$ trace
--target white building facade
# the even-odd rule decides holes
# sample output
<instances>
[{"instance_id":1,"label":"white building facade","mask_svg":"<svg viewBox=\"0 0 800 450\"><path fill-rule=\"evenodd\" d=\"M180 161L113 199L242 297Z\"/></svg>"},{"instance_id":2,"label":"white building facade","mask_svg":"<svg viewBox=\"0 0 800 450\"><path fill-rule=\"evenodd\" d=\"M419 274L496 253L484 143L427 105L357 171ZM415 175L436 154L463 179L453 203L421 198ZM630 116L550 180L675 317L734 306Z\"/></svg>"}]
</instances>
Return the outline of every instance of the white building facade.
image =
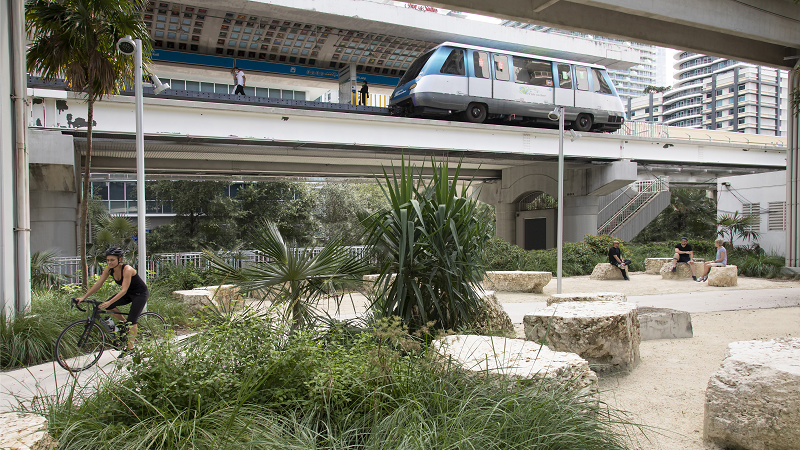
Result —
<instances>
[{"instance_id":1,"label":"white building facade","mask_svg":"<svg viewBox=\"0 0 800 450\"><path fill-rule=\"evenodd\" d=\"M786 248L786 227L787 223L786 206L786 171L727 177L718 178L718 214L732 214L737 211L741 215L757 217L757 222L749 229L760 233L760 237L755 241L768 253L785 256ZM751 245L750 241L745 242L740 239L734 241L734 245Z\"/></svg>"},{"instance_id":2,"label":"white building facade","mask_svg":"<svg viewBox=\"0 0 800 450\"><path fill-rule=\"evenodd\" d=\"M689 52L682 52L675 55L675 84L671 89L662 93L655 93L630 100L628 104L628 119L663 123L667 125L775 136L785 135L787 121L788 76L785 71Z\"/></svg>"}]
</instances>

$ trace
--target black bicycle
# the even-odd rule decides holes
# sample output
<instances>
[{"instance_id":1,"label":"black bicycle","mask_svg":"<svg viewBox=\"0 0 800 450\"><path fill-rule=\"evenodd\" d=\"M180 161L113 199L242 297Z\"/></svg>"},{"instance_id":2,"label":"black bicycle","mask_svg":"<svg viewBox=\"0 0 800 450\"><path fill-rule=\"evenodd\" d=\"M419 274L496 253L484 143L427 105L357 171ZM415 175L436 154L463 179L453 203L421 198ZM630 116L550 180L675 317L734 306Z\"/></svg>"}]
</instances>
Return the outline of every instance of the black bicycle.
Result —
<instances>
[{"instance_id":1,"label":"black bicycle","mask_svg":"<svg viewBox=\"0 0 800 450\"><path fill-rule=\"evenodd\" d=\"M102 302L95 300L86 300L82 302L93 305L91 311L82 308L74 297L71 305L82 311L90 313L86 319L78 320L68 325L61 333L55 342L55 351L56 359L60 366L71 372L78 372L88 369L98 362L104 351L108 348L123 350L127 347L127 329L124 325L119 329L110 318L111 313L98 307ZM166 322L159 314L152 312L145 312L138 317L138 332L136 338L137 343L142 343L165 336L167 332ZM109 317L104 319L100 317L104 315Z\"/></svg>"}]
</instances>

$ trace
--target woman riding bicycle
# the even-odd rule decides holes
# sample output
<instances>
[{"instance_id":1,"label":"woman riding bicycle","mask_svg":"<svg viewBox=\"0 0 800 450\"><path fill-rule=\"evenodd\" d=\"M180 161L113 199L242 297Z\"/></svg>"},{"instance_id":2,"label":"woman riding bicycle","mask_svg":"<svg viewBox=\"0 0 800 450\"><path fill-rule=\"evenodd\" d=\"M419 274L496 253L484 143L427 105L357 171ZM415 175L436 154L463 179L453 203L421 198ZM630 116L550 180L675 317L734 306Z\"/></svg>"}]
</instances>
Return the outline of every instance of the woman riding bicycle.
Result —
<instances>
[{"instance_id":1,"label":"woman riding bicycle","mask_svg":"<svg viewBox=\"0 0 800 450\"><path fill-rule=\"evenodd\" d=\"M114 318L125 323L125 318L117 307L131 303L130 311L128 315L127 322L131 324L128 332L127 349L121 353L119 357L123 357L134 348L134 340L138 331L137 322L146 305L149 293L148 288L135 269L129 265L123 263L124 253L122 249L111 246L105 252L107 265L97 281L84 296L77 299L78 303L83 301L101 288L110 274L116 283L121 286L120 291L105 302L99 305L99 308L108 310Z\"/></svg>"}]
</instances>

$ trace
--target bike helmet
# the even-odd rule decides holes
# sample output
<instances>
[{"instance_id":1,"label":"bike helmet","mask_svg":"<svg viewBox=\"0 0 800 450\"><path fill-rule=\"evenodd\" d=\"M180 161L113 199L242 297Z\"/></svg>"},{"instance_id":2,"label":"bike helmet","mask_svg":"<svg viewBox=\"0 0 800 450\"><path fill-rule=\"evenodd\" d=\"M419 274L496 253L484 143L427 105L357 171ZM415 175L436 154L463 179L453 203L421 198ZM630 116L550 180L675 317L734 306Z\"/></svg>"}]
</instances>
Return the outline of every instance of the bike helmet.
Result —
<instances>
[{"instance_id":1,"label":"bike helmet","mask_svg":"<svg viewBox=\"0 0 800 450\"><path fill-rule=\"evenodd\" d=\"M124 255L124 251L120 248L115 246L110 246L105 252L106 257L107 256L115 256L121 259Z\"/></svg>"}]
</instances>

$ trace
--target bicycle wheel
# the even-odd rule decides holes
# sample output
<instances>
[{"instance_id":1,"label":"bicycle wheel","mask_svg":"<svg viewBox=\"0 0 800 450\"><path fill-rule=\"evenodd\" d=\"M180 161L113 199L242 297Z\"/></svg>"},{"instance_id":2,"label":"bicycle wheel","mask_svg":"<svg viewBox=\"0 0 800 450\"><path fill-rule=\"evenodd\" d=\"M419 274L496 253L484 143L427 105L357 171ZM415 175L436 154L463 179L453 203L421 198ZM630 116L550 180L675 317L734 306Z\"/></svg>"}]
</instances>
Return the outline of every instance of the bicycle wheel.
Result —
<instances>
[{"instance_id":1,"label":"bicycle wheel","mask_svg":"<svg viewBox=\"0 0 800 450\"><path fill-rule=\"evenodd\" d=\"M81 320L72 323L63 330L57 339L55 345L55 353L58 364L65 369L72 372L79 372L87 369L94 365L100 358L105 348L105 334L99 324L85 320Z\"/></svg>"},{"instance_id":2,"label":"bicycle wheel","mask_svg":"<svg viewBox=\"0 0 800 450\"><path fill-rule=\"evenodd\" d=\"M138 331L134 342L145 343L162 338L167 335L167 328L165 320L158 314L153 312L146 312L139 316L137 323L138 325Z\"/></svg>"}]
</instances>

